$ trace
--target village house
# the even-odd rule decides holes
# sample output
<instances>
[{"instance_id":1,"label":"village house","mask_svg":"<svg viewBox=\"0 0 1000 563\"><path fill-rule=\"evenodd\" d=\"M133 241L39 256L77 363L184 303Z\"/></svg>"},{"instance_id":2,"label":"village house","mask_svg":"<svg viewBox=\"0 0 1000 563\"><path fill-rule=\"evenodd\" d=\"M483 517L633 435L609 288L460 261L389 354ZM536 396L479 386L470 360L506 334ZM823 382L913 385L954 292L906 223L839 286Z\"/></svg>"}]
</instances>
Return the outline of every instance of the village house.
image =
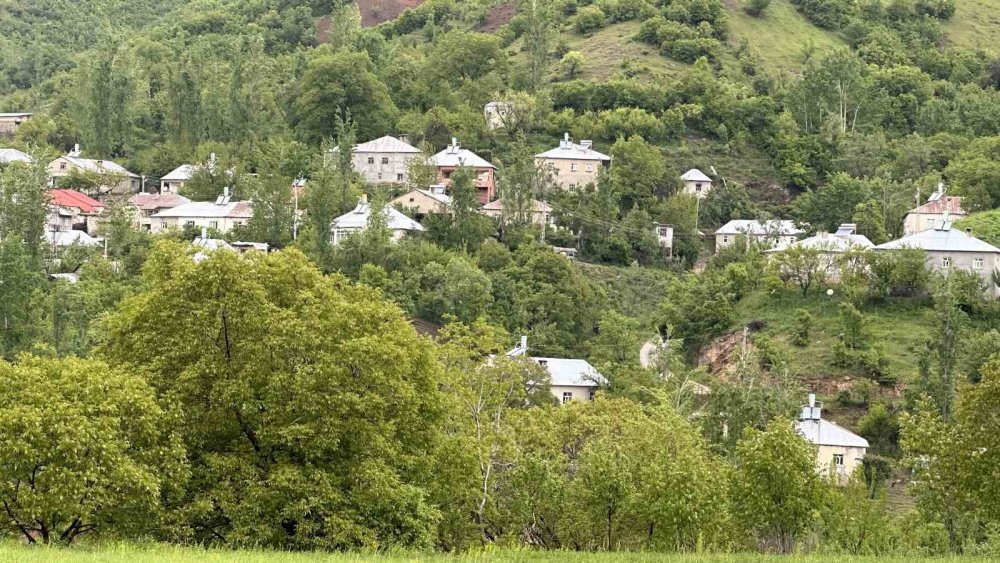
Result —
<instances>
[{"instance_id":1,"label":"village house","mask_svg":"<svg viewBox=\"0 0 1000 563\"><path fill-rule=\"evenodd\" d=\"M672 257L672 252L674 232L674 226L667 224L654 223L654 231L657 237L658 242L661 248L669 251Z\"/></svg>"},{"instance_id":2,"label":"village house","mask_svg":"<svg viewBox=\"0 0 1000 563\"><path fill-rule=\"evenodd\" d=\"M951 220L947 217L932 228L915 233L874 247L876 251L893 251L908 248L922 249L927 255L927 266L930 270L945 274L956 269L966 270L979 276L993 295L1000 296L1000 290L994 280L994 272L1000 270L1000 249L981 240L959 229L953 229Z\"/></svg>"},{"instance_id":3,"label":"village house","mask_svg":"<svg viewBox=\"0 0 1000 563\"><path fill-rule=\"evenodd\" d=\"M49 212L45 229L50 232L67 233L78 231L93 236L97 233L99 222L105 206L98 201L82 193L73 190L56 189L48 191L49 201Z\"/></svg>"},{"instance_id":4,"label":"village house","mask_svg":"<svg viewBox=\"0 0 1000 563\"><path fill-rule=\"evenodd\" d=\"M447 148L428 159L427 163L437 168L438 176L438 183L447 186L451 185L451 176L455 170L464 167L472 168L475 173L475 186L477 190L480 204L486 204L495 198L496 190L495 177L496 167L492 164L469 150L462 148L457 139L453 138Z\"/></svg>"},{"instance_id":5,"label":"village house","mask_svg":"<svg viewBox=\"0 0 1000 563\"><path fill-rule=\"evenodd\" d=\"M32 162L32 158L27 154L14 148L0 148L0 164L10 164L16 162L29 164Z\"/></svg>"},{"instance_id":6,"label":"village house","mask_svg":"<svg viewBox=\"0 0 1000 563\"><path fill-rule=\"evenodd\" d=\"M559 146L548 151L535 155L536 163L551 170L554 176L554 180L561 188L570 189L596 183L600 172L611 165L612 158L594 150L592 141L583 140L578 144L572 142L568 132L560 142Z\"/></svg>"},{"instance_id":7,"label":"village house","mask_svg":"<svg viewBox=\"0 0 1000 563\"><path fill-rule=\"evenodd\" d=\"M562 404L566 404L572 401L593 401L599 388L608 385L607 380L588 361L581 359L570 359L539 357L530 357L533 361L545 368L550 377L550 391L556 400ZM508 357L526 356L528 351L527 336L522 336L519 344L507 353Z\"/></svg>"},{"instance_id":8,"label":"village house","mask_svg":"<svg viewBox=\"0 0 1000 563\"><path fill-rule=\"evenodd\" d=\"M508 120L514 117L514 109L510 103L493 101L486 104L484 108L484 114L488 129L492 131L506 127Z\"/></svg>"},{"instance_id":9,"label":"village house","mask_svg":"<svg viewBox=\"0 0 1000 563\"><path fill-rule=\"evenodd\" d=\"M707 197L712 188L713 180L698 169L690 169L680 177L683 183L683 193L693 195L699 199L703 199Z\"/></svg>"},{"instance_id":10,"label":"village house","mask_svg":"<svg viewBox=\"0 0 1000 563\"><path fill-rule=\"evenodd\" d=\"M546 203L533 199L531 199L530 208L531 223L538 226L550 226L554 225L554 219L551 206ZM481 212L486 216L503 221L505 217L503 199L498 199L483 206Z\"/></svg>"},{"instance_id":11,"label":"village house","mask_svg":"<svg viewBox=\"0 0 1000 563\"><path fill-rule=\"evenodd\" d=\"M436 185L426 189L413 189L391 201L390 205L400 208L414 216L417 221L421 221L426 216L432 214L454 214L451 208L452 202L450 196L446 195L444 186Z\"/></svg>"},{"instance_id":12,"label":"village house","mask_svg":"<svg viewBox=\"0 0 1000 563\"><path fill-rule=\"evenodd\" d=\"M869 444L867 440L832 422L822 419L822 403L816 401L816 395L810 393L808 403L802 407L800 418L796 425L799 433L808 441L817 447L816 465L819 472L826 474L832 470L837 477L842 480L849 478L864 459Z\"/></svg>"},{"instance_id":13,"label":"village house","mask_svg":"<svg viewBox=\"0 0 1000 563\"><path fill-rule=\"evenodd\" d=\"M940 183L938 189L930 197L926 203L908 212L904 219L903 232L904 237L940 225L945 218L958 219L965 216L966 212L962 208L962 197L946 196L944 185Z\"/></svg>"},{"instance_id":14,"label":"village house","mask_svg":"<svg viewBox=\"0 0 1000 563\"><path fill-rule=\"evenodd\" d=\"M188 198L178 195L173 192L163 192L158 194L148 193L141 193L133 195L130 199L130 202L135 209L135 216L134 223L138 229L148 232L153 232L153 223L160 220L154 220L153 215L167 209L171 209L192 202Z\"/></svg>"},{"instance_id":15,"label":"village house","mask_svg":"<svg viewBox=\"0 0 1000 563\"><path fill-rule=\"evenodd\" d=\"M372 213L367 197L363 194L358 204L353 210L335 219L331 227L332 244L337 245L347 238L364 230L368 227ZM425 230L421 224L402 213L390 205L386 205L383 209L386 225L391 234L391 240L398 241L412 233L421 232Z\"/></svg>"},{"instance_id":16,"label":"village house","mask_svg":"<svg viewBox=\"0 0 1000 563\"><path fill-rule=\"evenodd\" d=\"M151 215L151 232L156 233L175 228L194 227L212 229L224 234L239 226L246 225L253 216L253 210L251 201L232 201L227 187L224 193L213 202L189 202L170 208L162 210Z\"/></svg>"},{"instance_id":17,"label":"village house","mask_svg":"<svg viewBox=\"0 0 1000 563\"><path fill-rule=\"evenodd\" d=\"M179 194L186 182L190 181L193 176L198 169L196 165L182 164L161 178L160 179L160 194Z\"/></svg>"},{"instance_id":18,"label":"village house","mask_svg":"<svg viewBox=\"0 0 1000 563\"><path fill-rule=\"evenodd\" d=\"M0 135L13 136L21 125L31 119L32 115L31 113L0 113Z\"/></svg>"},{"instance_id":19,"label":"village house","mask_svg":"<svg viewBox=\"0 0 1000 563\"><path fill-rule=\"evenodd\" d=\"M140 192L141 177L112 161L80 158L80 149L78 144L71 153L53 160L48 166L48 173L50 177L50 186L55 187L59 186L60 180L76 173L90 173L104 183L96 188L96 193L90 194L99 199Z\"/></svg>"},{"instance_id":20,"label":"village house","mask_svg":"<svg viewBox=\"0 0 1000 563\"><path fill-rule=\"evenodd\" d=\"M866 250L871 249L875 246L867 237L856 233L857 224L842 224L835 233L820 232L811 237L796 241L783 248L773 248L764 252L772 255L793 248L799 248L812 249L818 252L828 280L832 282L839 282L839 259L844 253L855 250Z\"/></svg>"},{"instance_id":21,"label":"village house","mask_svg":"<svg viewBox=\"0 0 1000 563\"><path fill-rule=\"evenodd\" d=\"M367 183L375 185L388 184L402 184L408 182L408 171L411 160L421 158L421 151L403 140L390 136L385 136L377 139L356 145L352 154L352 162L355 169L364 179ZM340 148L334 147L331 152L337 153Z\"/></svg>"},{"instance_id":22,"label":"village house","mask_svg":"<svg viewBox=\"0 0 1000 563\"><path fill-rule=\"evenodd\" d=\"M732 220L715 232L716 246L716 253L732 245L738 240L744 240L747 245L759 245L766 249L777 248L784 248L795 242L800 234L804 232L795 225L794 221L786 220L771 220L767 221L747 220Z\"/></svg>"}]
</instances>

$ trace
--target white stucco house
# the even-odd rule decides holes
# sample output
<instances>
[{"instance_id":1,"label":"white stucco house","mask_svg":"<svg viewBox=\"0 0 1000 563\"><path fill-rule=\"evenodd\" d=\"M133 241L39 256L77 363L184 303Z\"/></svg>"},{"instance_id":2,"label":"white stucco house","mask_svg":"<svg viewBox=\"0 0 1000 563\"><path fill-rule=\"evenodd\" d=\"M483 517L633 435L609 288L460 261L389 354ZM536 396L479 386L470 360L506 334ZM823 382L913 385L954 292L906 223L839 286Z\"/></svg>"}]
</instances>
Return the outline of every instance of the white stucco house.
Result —
<instances>
[{"instance_id":1,"label":"white stucco house","mask_svg":"<svg viewBox=\"0 0 1000 563\"><path fill-rule=\"evenodd\" d=\"M690 169L681 176L683 184L683 192L694 196L700 199L707 197L712 188L713 180L698 169Z\"/></svg>"},{"instance_id":2,"label":"white stucco house","mask_svg":"<svg viewBox=\"0 0 1000 563\"><path fill-rule=\"evenodd\" d=\"M331 227L332 244L336 245L348 237L367 229L372 216L372 210L366 196L363 195L358 204L353 210L335 219ZM388 227L393 241L398 241L409 234L426 231L422 225L388 204L383 207L387 229Z\"/></svg>"},{"instance_id":3,"label":"white stucco house","mask_svg":"<svg viewBox=\"0 0 1000 563\"><path fill-rule=\"evenodd\" d=\"M904 218L903 231L904 237L924 230L931 229L940 224L946 219L956 220L968 215L962 206L962 197L946 196L944 184L939 184L938 188L928 199L926 203L910 210Z\"/></svg>"},{"instance_id":4,"label":"white stucco house","mask_svg":"<svg viewBox=\"0 0 1000 563\"><path fill-rule=\"evenodd\" d=\"M600 388L608 384L608 380L584 359L572 359L541 357L531 356L531 359L546 369L550 377L550 392L560 404L566 404L572 401L592 401ZM522 336L520 343L507 353L508 357L526 356L528 351L527 336Z\"/></svg>"},{"instance_id":5,"label":"white stucco house","mask_svg":"<svg viewBox=\"0 0 1000 563\"><path fill-rule=\"evenodd\" d=\"M835 282L840 279L840 257L847 252L857 250L868 250L874 248L874 244L865 236L856 233L856 224L842 224L835 233L820 232L811 237L796 241L787 246L768 249L765 253L772 256L789 249L796 248L805 248L817 251L826 274L828 280Z\"/></svg>"},{"instance_id":6,"label":"white stucco house","mask_svg":"<svg viewBox=\"0 0 1000 563\"><path fill-rule=\"evenodd\" d=\"M164 176L160 180L160 193L167 194L178 194L184 186L194 175L198 171L198 166L187 164L182 164Z\"/></svg>"},{"instance_id":7,"label":"white stucco house","mask_svg":"<svg viewBox=\"0 0 1000 563\"><path fill-rule=\"evenodd\" d=\"M766 221L750 220L732 220L715 232L716 246L716 252L734 244L738 240L743 239L747 245L754 244L762 246L766 249L779 248L784 248L794 243L804 231L796 226L795 222L790 220L770 220Z\"/></svg>"},{"instance_id":8,"label":"white stucco house","mask_svg":"<svg viewBox=\"0 0 1000 563\"><path fill-rule=\"evenodd\" d=\"M253 216L253 209L251 201L232 201L227 187L223 194L213 202L189 202L156 212L149 217L151 232L156 233L173 228L195 227L213 229L221 233L227 233L239 226L246 225Z\"/></svg>"},{"instance_id":9,"label":"white stucco house","mask_svg":"<svg viewBox=\"0 0 1000 563\"><path fill-rule=\"evenodd\" d=\"M536 164L546 167L552 172L554 182L565 190L595 184L601 171L610 166L612 161L611 157L593 149L593 142L589 140L581 140L579 144L573 142L567 132L558 146L548 151L535 155Z\"/></svg>"},{"instance_id":10,"label":"white stucco house","mask_svg":"<svg viewBox=\"0 0 1000 563\"><path fill-rule=\"evenodd\" d=\"M799 421L796 425L797 431L808 441L817 447L816 465L819 472L826 474L832 470L839 479L847 479L862 462L870 445L867 440L832 422L822 419L822 403L816 401L816 395L810 393L808 403L802 407Z\"/></svg>"},{"instance_id":11,"label":"white stucco house","mask_svg":"<svg viewBox=\"0 0 1000 563\"><path fill-rule=\"evenodd\" d=\"M119 164L109 160L91 159L81 157L81 149L77 144L71 152L52 161L48 166L48 173L50 177L50 185L54 187L59 186L61 180L75 173L86 173L95 175L107 183L97 187L95 193L88 194L99 199L140 192L141 176L130 171Z\"/></svg>"},{"instance_id":12,"label":"white stucco house","mask_svg":"<svg viewBox=\"0 0 1000 563\"><path fill-rule=\"evenodd\" d=\"M352 155L352 163L355 169L364 179L367 183L375 185L388 184L402 184L408 181L408 169L411 160L423 158L420 150L401 139L390 136L383 137L359 144L354 147ZM339 151L338 146L330 151L335 153Z\"/></svg>"}]
</instances>

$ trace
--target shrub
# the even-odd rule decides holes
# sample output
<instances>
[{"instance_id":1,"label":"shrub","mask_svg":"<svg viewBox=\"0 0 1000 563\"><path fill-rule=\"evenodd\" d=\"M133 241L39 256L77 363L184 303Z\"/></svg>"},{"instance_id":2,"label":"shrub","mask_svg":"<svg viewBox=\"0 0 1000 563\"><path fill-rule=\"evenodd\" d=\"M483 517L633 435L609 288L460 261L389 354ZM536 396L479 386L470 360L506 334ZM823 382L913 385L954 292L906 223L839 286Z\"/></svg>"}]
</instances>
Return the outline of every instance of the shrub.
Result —
<instances>
[{"instance_id":1,"label":"shrub","mask_svg":"<svg viewBox=\"0 0 1000 563\"><path fill-rule=\"evenodd\" d=\"M604 12L596 6L588 6L579 10L575 17L574 26L577 32L583 34L588 34L603 28L607 25L607 18Z\"/></svg>"},{"instance_id":2,"label":"shrub","mask_svg":"<svg viewBox=\"0 0 1000 563\"><path fill-rule=\"evenodd\" d=\"M744 11L750 15L756 17L761 17L764 11L770 4L772 0L749 0L744 7Z\"/></svg>"}]
</instances>

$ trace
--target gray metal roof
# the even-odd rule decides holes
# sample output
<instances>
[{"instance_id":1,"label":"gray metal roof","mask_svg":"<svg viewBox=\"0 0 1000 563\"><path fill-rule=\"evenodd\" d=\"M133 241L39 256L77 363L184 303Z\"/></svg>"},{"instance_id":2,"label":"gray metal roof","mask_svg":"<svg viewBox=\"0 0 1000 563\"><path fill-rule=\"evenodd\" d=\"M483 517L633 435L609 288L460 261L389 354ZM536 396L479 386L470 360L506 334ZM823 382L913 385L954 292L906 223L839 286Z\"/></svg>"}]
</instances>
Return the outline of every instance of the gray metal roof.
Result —
<instances>
[{"instance_id":1,"label":"gray metal roof","mask_svg":"<svg viewBox=\"0 0 1000 563\"><path fill-rule=\"evenodd\" d=\"M607 380L586 360L578 359L569 359L538 357L531 358L545 368L550 375L550 385L555 386L588 387L596 387L607 384Z\"/></svg>"},{"instance_id":2,"label":"gray metal roof","mask_svg":"<svg viewBox=\"0 0 1000 563\"><path fill-rule=\"evenodd\" d=\"M190 180L199 167L194 165L187 164L183 164L161 178L161 181L185 181Z\"/></svg>"},{"instance_id":3,"label":"gray metal roof","mask_svg":"<svg viewBox=\"0 0 1000 563\"><path fill-rule=\"evenodd\" d=\"M568 137L561 140L559 146L548 151L535 155L535 158L551 159L556 160L564 159L571 160L612 161L611 157L595 150L591 147L571 142Z\"/></svg>"},{"instance_id":4,"label":"gray metal roof","mask_svg":"<svg viewBox=\"0 0 1000 563\"><path fill-rule=\"evenodd\" d=\"M354 153L395 153L418 154L422 151L397 138L390 136L383 136L383 137L356 145Z\"/></svg>"},{"instance_id":5,"label":"gray metal roof","mask_svg":"<svg viewBox=\"0 0 1000 563\"><path fill-rule=\"evenodd\" d=\"M553 210L549 204L533 199L531 201L531 211L534 213L549 213ZM486 204L482 207L483 210L492 211L503 211L504 207L504 202L502 198Z\"/></svg>"},{"instance_id":6,"label":"gray metal roof","mask_svg":"<svg viewBox=\"0 0 1000 563\"><path fill-rule=\"evenodd\" d=\"M58 247L64 247L71 246L75 244L92 247L102 245L103 239L90 236L85 232L77 230L71 230L69 231L60 231L53 233L47 230L44 235L49 244L54 244Z\"/></svg>"},{"instance_id":7,"label":"gray metal roof","mask_svg":"<svg viewBox=\"0 0 1000 563\"><path fill-rule=\"evenodd\" d=\"M453 142L444 150L427 159L429 164L439 167L458 167L463 166L475 168L496 168L493 164L480 157L471 151L463 148L453 139Z\"/></svg>"},{"instance_id":8,"label":"gray metal roof","mask_svg":"<svg viewBox=\"0 0 1000 563\"><path fill-rule=\"evenodd\" d=\"M370 203L359 203L354 210L335 219L332 226L335 229L361 230L367 227L371 216ZM425 231L424 227L417 222L397 210L390 205L386 205L383 210L386 215L387 228L394 231L402 230L411 231Z\"/></svg>"},{"instance_id":9,"label":"gray metal roof","mask_svg":"<svg viewBox=\"0 0 1000 563\"><path fill-rule=\"evenodd\" d=\"M80 169L103 174L108 173L124 175L138 179L139 175L129 171L122 166L112 161L108 160L87 159L76 156L67 155L60 158Z\"/></svg>"},{"instance_id":10,"label":"gray metal roof","mask_svg":"<svg viewBox=\"0 0 1000 563\"><path fill-rule=\"evenodd\" d=\"M160 218L224 218L247 219L251 218L253 214L252 205L249 201L238 201L219 204L212 202L191 202L155 213L151 217Z\"/></svg>"},{"instance_id":11,"label":"gray metal roof","mask_svg":"<svg viewBox=\"0 0 1000 563\"><path fill-rule=\"evenodd\" d=\"M732 220L716 231L715 235L745 235L768 236L785 236L801 234L803 230L798 228L792 220L772 220L768 221L746 220Z\"/></svg>"},{"instance_id":12,"label":"gray metal roof","mask_svg":"<svg viewBox=\"0 0 1000 563\"><path fill-rule=\"evenodd\" d=\"M698 169L690 169L680 177L682 181L707 182L711 183L712 179Z\"/></svg>"},{"instance_id":13,"label":"gray metal roof","mask_svg":"<svg viewBox=\"0 0 1000 563\"><path fill-rule=\"evenodd\" d=\"M32 158L24 152L11 148L0 148L0 162L5 164L15 162L23 162L28 163L32 162Z\"/></svg>"},{"instance_id":14,"label":"gray metal roof","mask_svg":"<svg viewBox=\"0 0 1000 563\"><path fill-rule=\"evenodd\" d=\"M834 423L821 419L799 420L796 424L798 432L810 442L816 445L830 446L869 448L869 444L867 440Z\"/></svg>"},{"instance_id":15,"label":"gray metal roof","mask_svg":"<svg viewBox=\"0 0 1000 563\"><path fill-rule=\"evenodd\" d=\"M968 234L959 229L952 229L950 221L944 221L939 226L912 234L874 247L877 250L895 250L907 248L915 248L927 251L956 252L1000 253L1000 249Z\"/></svg>"},{"instance_id":16,"label":"gray metal roof","mask_svg":"<svg viewBox=\"0 0 1000 563\"><path fill-rule=\"evenodd\" d=\"M782 248L777 248L766 251L770 253L777 252L793 247L808 248L819 250L820 252L837 253L842 253L850 250L874 248L874 244L864 235L851 234L847 235L839 235L827 233L818 233L817 235L793 243Z\"/></svg>"}]
</instances>

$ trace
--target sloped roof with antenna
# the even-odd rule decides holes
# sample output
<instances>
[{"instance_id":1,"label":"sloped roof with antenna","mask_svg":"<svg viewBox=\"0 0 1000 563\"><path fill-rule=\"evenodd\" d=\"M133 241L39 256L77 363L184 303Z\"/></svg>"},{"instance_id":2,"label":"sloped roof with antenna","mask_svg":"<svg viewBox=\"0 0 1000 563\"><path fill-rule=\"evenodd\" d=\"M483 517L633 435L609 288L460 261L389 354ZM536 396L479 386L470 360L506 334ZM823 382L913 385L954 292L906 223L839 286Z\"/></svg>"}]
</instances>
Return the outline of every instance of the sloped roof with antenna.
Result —
<instances>
[{"instance_id":1,"label":"sloped roof with antenna","mask_svg":"<svg viewBox=\"0 0 1000 563\"><path fill-rule=\"evenodd\" d=\"M496 169L496 166L467 149L462 148L455 138L453 138L451 144L444 150L432 156L428 160L429 164L439 167L458 167L489 168Z\"/></svg>"}]
</instances>

